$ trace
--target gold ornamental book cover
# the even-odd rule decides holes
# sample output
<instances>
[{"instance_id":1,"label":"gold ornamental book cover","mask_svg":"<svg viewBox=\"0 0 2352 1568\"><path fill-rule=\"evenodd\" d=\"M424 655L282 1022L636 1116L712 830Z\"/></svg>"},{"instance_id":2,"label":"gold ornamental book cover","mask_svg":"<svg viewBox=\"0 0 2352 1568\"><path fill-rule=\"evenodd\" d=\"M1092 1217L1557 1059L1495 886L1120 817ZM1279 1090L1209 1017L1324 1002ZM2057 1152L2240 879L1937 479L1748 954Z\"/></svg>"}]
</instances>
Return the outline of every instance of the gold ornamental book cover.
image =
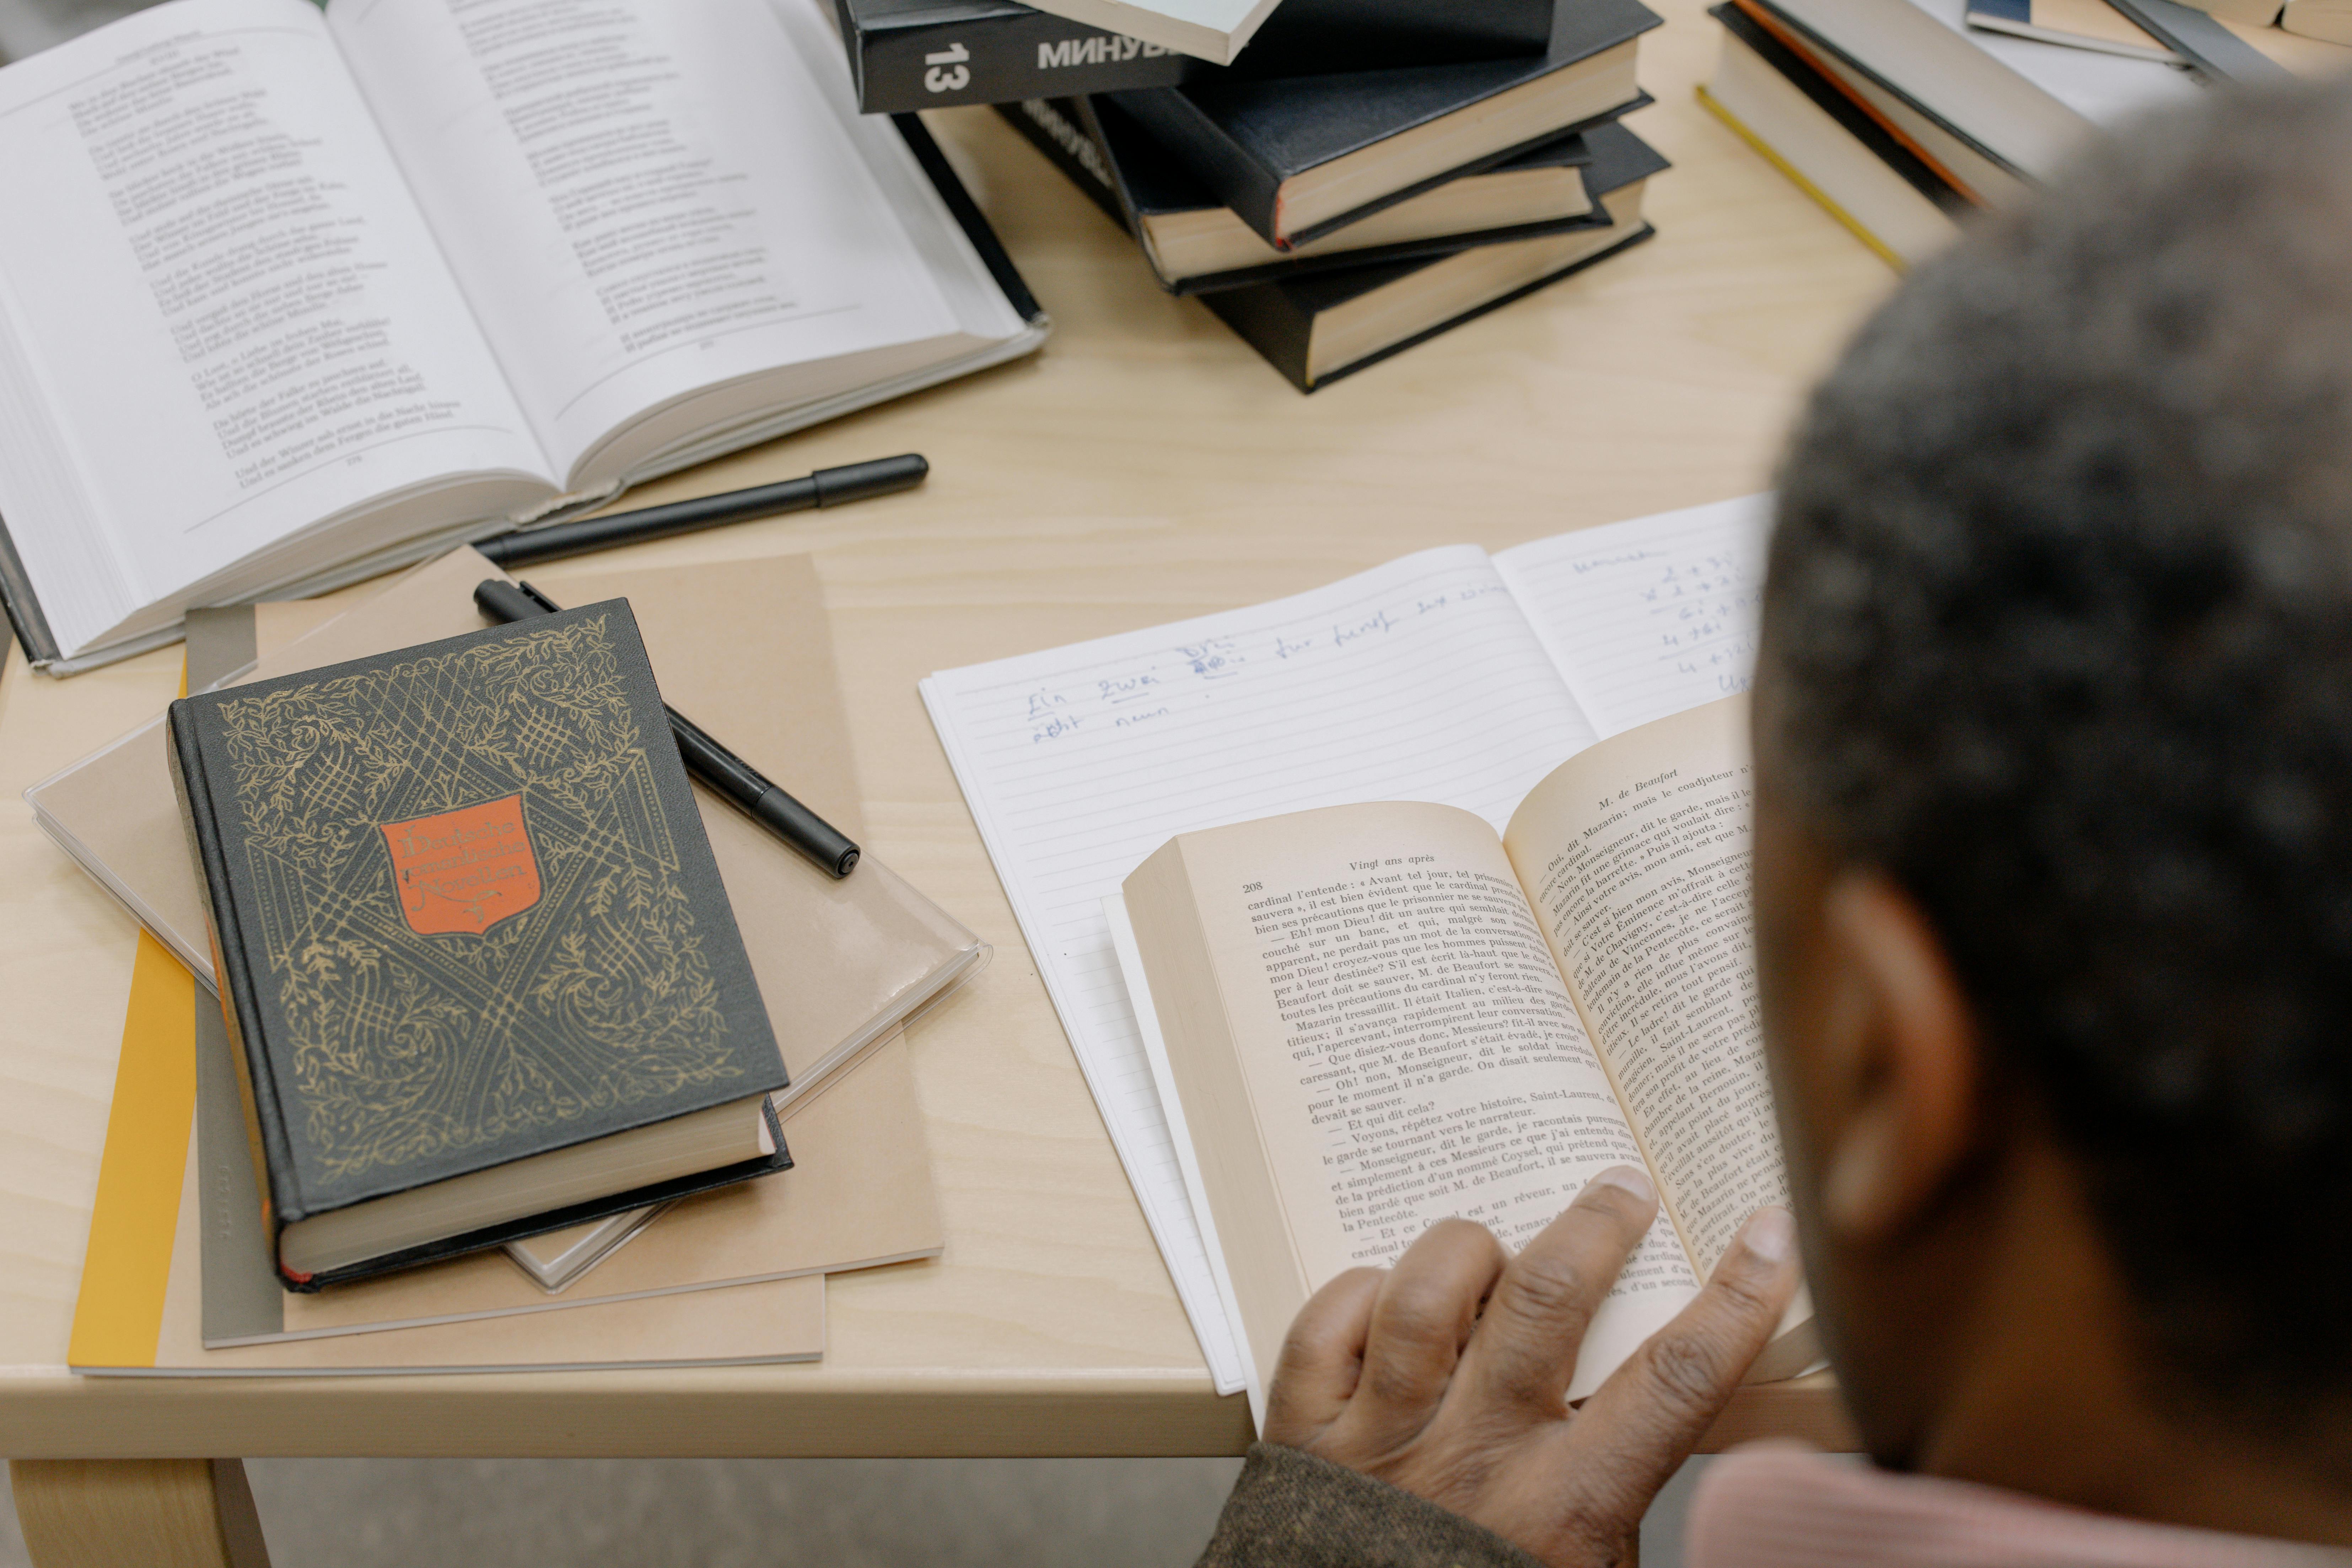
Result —
<instances>
[{"instance_id":1,"label":"gold ornamental book cover","mask_svg":"<svg viewBox=\"0 0 2352 1568\"><path fill-rule=\"evenodd\" d=\"M272 1227L782 1089L787 1078L627 601L614 601L179 701L170 710L171 751L193 848L206 886L225 1016L238 1047ZM470 1249L546 1227L526 1220L436 1243L425 1256ZM641 1190L533 1218L564 1224L643 1198ZM763 1170L790 1163L779 1142ZM374 1259L361 1273L419 1259Z\"/></svg>"}]
</instances>

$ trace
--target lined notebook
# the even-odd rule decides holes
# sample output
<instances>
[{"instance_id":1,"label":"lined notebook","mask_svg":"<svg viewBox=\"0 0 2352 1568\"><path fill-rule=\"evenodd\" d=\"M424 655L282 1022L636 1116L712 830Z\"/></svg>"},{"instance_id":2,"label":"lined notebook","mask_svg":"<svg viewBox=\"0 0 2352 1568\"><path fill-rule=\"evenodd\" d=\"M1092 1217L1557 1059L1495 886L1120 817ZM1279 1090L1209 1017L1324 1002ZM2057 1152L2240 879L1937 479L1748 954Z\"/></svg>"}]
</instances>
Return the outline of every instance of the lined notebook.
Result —
<instances>
[{"instance_id":1,"label":"lined notebook","mask_svg":"<svg viewBox=\"0 0 2352 1568\"><path fill-rule=\"evenodd\" d=\"M1597 740L1749 685L1769 498L1751 497L1559 536L1493 554L1471 545L1427 551L1293 598L1037 654L935 674L922 684L924 699L1222 1393L1241 1390L1245 1379L1118 965L1102 902L1137 865L1175 834L1317 806L1380 800L1430 800L1475 811L1501 829L1513 807L1555 765Z\"/></svg>"}]
</instances>

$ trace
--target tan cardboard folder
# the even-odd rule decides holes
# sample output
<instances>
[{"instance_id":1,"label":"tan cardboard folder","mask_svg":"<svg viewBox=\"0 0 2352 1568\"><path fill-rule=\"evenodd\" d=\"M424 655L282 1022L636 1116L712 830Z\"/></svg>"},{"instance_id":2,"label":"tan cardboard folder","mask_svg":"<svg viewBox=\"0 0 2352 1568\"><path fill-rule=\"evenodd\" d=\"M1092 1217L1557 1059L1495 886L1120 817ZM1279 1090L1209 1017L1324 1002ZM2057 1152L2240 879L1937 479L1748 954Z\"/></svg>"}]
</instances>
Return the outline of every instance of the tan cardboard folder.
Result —
<instances>
[{"instance_id":1,"label":"tan cardboard folder","mask_svg":"<svg viewBox=\"0 0 2352 1568\"><path fill-rule=\"evenodd\" d=\"M782 1125L796 1164L787 1172L679 1201L563 1294L551 1296L499 1252L486 1252L304 1295L281 1292L269 1302L280 1310L278 1335L336 1335L375 1331L389 1324L554 1313L584 1305L827 1272L938 1255L944 1241L906 1045L896 1034L858 1066L794 1108Z\"/></svg>"}]
</instances>

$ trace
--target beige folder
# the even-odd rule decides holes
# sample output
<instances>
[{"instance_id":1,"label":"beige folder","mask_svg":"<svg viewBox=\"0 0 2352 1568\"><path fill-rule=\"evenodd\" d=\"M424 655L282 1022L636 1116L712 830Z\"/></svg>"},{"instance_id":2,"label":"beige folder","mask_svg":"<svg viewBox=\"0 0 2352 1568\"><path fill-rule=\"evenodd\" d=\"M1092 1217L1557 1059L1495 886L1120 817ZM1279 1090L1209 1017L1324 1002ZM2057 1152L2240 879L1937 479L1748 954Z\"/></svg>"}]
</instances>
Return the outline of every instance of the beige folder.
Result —
<instances>
[{"instance_id":1,"label":"beige folder","mask_svg":"<svg viewBox=\"0 0 2352 1568\"><path fill-rule=\"evenodd\" d=\"M674 1294L588 1302L561 1313L439 1321L362 1334L285 1338L227 1348L208 1348L202 1334L205 1287L196 1187L201 1164L192 1145L186 1166L170 1273L152 1364L76 1367L79 1371L121 1374L269 1376L376 1373L492 1372L718 1365L817 1361L825 1348L824 1284L822 1274L794 1276Z\"/></svg>"}]
</instances>

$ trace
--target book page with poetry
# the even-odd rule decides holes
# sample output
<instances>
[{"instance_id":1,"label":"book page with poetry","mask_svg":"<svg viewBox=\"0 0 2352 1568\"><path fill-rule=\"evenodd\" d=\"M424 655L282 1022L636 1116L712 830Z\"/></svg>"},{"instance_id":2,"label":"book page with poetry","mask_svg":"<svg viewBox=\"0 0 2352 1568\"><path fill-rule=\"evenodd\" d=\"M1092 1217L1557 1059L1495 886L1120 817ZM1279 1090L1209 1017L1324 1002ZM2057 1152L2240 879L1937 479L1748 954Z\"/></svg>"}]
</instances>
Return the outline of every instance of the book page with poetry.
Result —
<instances>
[{"instance_id":1,"label":"book page with poetry","mask_svg":"<svg viewBox=\"0 0 2352 1568\"><path fill-rule=\"evenodd\" d=\"M69 651L104 635L140 605L165 598L363 500L461 473L509 475L477 516L547 493L546 464L314 7L296 0L190 0L131 17L0 71L0 287L11 336L64 440L102 538L47 539L28 511L8 517L59 642Z\"/></svg>"},{"instance_id":2,"label":"book page with poetry","mask_svg":"<svg viewBox=\"0 0 2352 1568\"><path fill-rule=\"evenodd\" d=\"M1432 1222L1455 1215L1486 1224L1510 1248L1525 1246L1601 1169L1643 1156L1492 827L1473 814L1448 806L1372 804L1286 816L1188 837L1181 847L1265 1156L1271 1163L1307 1291L1355 1266L1389 1266ZM1688 1300L1696 1283L1670 1224L1656 1224L1589 1331L1570 1397L1580 1398ZM1170 1031L1169 1051L1181 1085L1187 1043ZM1196 1144L1230 1131L1203 1126L1187 1095ZM1171 1005L1146 944L1164 1027ZM1220 1213L1220 1230L1231 1237L1247 1221ZM1280 1342L1271 1321L1250 1338Z\"/></svg>"},{"instance_id":3,"label":"book page with poetry","mask_svg":"<svg viewBox=\"0 0 2352 1568\"><path fill-rule=\"evenodd\" d=\"M614 476L582 470L616 426L666 403L740 376L954 333L958 321L810 68L841 63L805 60L779 15L760 0L334 0L328 16L541 437L575 485Z\"/></svg>"},{"instance_id":4,"label":"book page with poetry","mask_svg":"<svg viewBox=\"0 0 2352 1568\"><path fill-rule=\"evenodd\" d=\"M1590 749L1546 777L1516 812L1504 838L1510 857L1599 1045L1698 1272L1708 1273L1740 1226L1760 1205L1789 1202L1761 1039L1749 904L1751 783L1745 698L1732 698L1657 721Z\"/></svg>"}]
</instances>

